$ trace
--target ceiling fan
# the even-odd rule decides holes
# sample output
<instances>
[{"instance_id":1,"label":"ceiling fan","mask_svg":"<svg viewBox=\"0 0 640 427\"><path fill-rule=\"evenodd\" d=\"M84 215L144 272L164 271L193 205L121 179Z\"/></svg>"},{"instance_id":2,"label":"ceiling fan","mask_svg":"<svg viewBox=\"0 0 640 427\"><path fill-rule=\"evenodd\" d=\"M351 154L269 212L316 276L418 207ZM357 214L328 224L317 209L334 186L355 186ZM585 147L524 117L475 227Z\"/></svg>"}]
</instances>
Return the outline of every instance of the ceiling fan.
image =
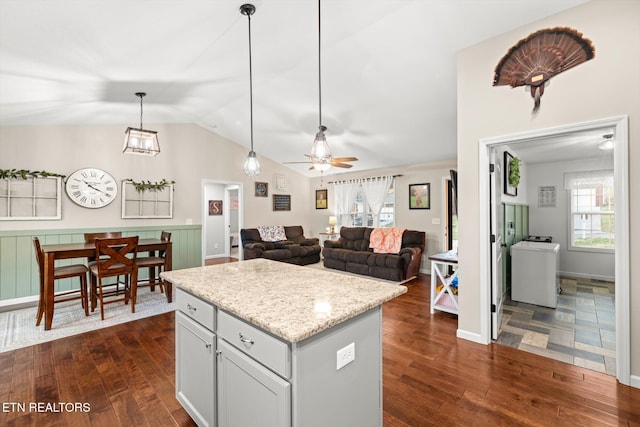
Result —
<instances>
[{"instance_id":1,"label":"ceiling fan","mask_svg":"<svg viewBox=\"0 0 640 427\"><path fill-rule=\"evenodd\" d=\"M304 155L310 159L308 161L298 162L283 162L283 164L311 164L309 170L319 170L322 172L332 167L345 168L351 168L353 165L346 163L359 160L355 157L335 157L330 156L326 161L320 162L312 162L312 154L306 154Z\"/></svg>"}]
</instances>

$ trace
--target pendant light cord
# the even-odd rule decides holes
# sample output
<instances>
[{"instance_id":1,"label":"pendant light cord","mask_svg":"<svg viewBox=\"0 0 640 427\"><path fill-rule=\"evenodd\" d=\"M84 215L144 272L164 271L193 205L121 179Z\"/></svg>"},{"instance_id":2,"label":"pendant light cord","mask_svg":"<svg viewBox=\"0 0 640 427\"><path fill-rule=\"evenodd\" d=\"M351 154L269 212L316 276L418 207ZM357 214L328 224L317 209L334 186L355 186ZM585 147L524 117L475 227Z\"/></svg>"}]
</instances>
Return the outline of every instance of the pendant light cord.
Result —
<instances>
[{"instance_id":1,"label":"pendant light cord","mask_svg":"<svg viewBox=\"0 0 640 427\"><path fill-rule=\"evenodd\" d=\"M250 134L251 150L253 153L253 98L252 91L253 93L252 84L252 59L251 36L251 13L247 13L248 20L249 24L248 26L249 44L249 60L250 82Z\"/></svg>"},{"instance_id":2,"label":"pendant light cord","mask_svg":"<svg viewBox=\"0 0 640 427\"><path fill-rule=\"evenodd\" d=\"M143 96L145 95L140 95L140 104L141 108L140 119L140 128L142 131L143 127Z\"/></svg>"},{"instance_id":3,"label":"pendant light cord","mask_svg":"<svg viewBox=\"0 0 640 427\"><path fill-rule=\"evenodd\" d=\"M321 92L322 94L321 85L321 0L318 0L318 77L319 99L319 127L323 126L322 125L322 99Z\"/></svg>"}]
</instances>

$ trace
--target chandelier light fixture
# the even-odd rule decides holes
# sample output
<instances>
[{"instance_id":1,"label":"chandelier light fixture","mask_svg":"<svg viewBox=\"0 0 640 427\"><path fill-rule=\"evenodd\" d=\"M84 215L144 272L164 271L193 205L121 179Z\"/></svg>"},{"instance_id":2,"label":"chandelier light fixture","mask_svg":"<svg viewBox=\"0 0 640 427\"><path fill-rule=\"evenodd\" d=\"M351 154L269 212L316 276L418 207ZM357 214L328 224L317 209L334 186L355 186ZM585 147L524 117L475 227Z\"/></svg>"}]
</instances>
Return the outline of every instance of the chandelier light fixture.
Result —
<instances>
[{"instance_id":1,"label":"chandelier light fixture","mask_svg":"<svg viewBox=\"0 0 640 427\"><path fill-rule=\"evenodd\" d=\"M140 98L140 127L136 128L128 127L125 132L125 139L123 149L123 153L135 154L152 156L156 156L160 151L160 149L156 131L147 130L143 129L142 119L143 117L143 98L147 94L143 92L138 92L134 94Z\"/></svg>"},{"instance_id":2,"label":"chandelier light fixture","mask_svg":"<svg viewBox=\"0 0 640 427\"><path fill-rule=\"evenodd\" d=\"M319 129L315 136L311 150L310 155L312 166L315 169L323 172L329 169L332 165L332 156L326 140L325 131L328 129L322 124L321 77L321 9L320 0L318 0L318 81L319 103Z\"/></svg>"},{"instance_id":3,"label":"chandelier light fixture","mask_svg":"<svg viewBox=\"0 0 640 427\"><path fill-rule=\"evenodd\" d=\"M243 169L245 174L248 176L255 176L259 175L261 170L260 165L255 153L253 143L253 106L252 83L252 66L251 43L251 17L255 12L256 9L254 5L250 4L243 4L240 8L240 12L248 18L249 55L250 97L250 138L251 148L245 161Z\"/></svg>"}]
</instances>

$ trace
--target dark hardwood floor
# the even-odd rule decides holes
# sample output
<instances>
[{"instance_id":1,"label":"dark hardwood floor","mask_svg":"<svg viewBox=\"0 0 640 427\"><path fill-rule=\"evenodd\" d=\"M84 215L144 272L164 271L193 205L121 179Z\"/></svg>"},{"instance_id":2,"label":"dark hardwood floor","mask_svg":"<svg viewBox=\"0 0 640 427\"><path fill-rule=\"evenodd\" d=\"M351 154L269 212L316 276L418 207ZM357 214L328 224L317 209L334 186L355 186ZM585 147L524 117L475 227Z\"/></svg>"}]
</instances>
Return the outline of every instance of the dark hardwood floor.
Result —
<instances>
[{"instance_id":1,"label":"dark hardwood floor","mask_svg":"<svg viewBox=\"0 0 640 427\"><path fill-rule=\"evenodd\" d=\"M486 346L456 339L457 318L445 313L429 314L429 276L422 276L408 285L410 292L385 304L383 309L384 361L384 426L515 425L563 426L621 425L640 426L640 390L617 384L613 377L496 344ZM174 397L174 313L168 313L51 342L0 354L0 425L15 426L176 426L195 425ZM29 404L40 404L43 412L30 411Z\"/></svg>"}]
</instances>

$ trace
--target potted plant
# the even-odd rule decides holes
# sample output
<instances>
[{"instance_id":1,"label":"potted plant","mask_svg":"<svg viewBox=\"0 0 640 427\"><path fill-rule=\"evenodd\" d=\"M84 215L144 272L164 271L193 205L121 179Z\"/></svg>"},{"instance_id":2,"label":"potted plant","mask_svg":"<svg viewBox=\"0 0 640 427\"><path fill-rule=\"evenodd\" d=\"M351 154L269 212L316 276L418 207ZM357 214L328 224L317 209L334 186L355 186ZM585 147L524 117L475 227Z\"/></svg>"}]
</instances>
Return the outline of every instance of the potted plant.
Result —
<instances>
[{"instance_id":1,"label":"potted plant","mask_svg":"<svg viewBox=\"0 0 640 427\"><path fill-rule=\"evenodd\" d=\"M515 157L510 160L509 165L509 171L508 180L510 185L517 188L520 180L520 170L519 172L520 158Z\"/></svg>"}]
</instances>

